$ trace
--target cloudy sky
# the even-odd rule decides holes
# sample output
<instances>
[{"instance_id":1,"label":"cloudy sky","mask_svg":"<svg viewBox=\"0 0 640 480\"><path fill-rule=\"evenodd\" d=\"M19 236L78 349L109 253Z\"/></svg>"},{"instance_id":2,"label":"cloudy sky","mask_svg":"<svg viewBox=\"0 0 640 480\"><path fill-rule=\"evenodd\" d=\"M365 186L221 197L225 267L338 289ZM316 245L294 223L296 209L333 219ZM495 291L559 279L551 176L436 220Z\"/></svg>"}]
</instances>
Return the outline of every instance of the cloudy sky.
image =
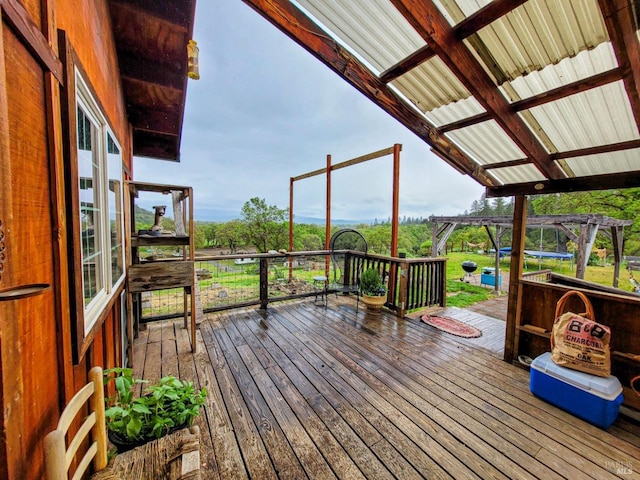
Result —
<instances>
[{"instance_id":1,"label":"cloudy sky","mask_svg":"<svg viewBox=\"0 0 640 480\"><path fill-rule=\"evenodd\" d=\"M134 158L134 178L139 181L193 186L196 219L224 221L239 217L242 205L252 197L264 198L268 204L289 209L289 178L326 166L326 155L330 153L334 164L401 143L400 216L454 215L465 211L482 195L483 188L468 177L461 175L430 152L429 146L397 122L242 2L223 0L198 0L194 37L200 48L200 80L189 82L182 138L180 163ZM332 218L363 221L386 220L391 215L392 159L390 155L334 172L332 176ZM294 211L296 217L325 218L325 176L316 177L295 182Z\"/></svg>"}]
</instances>

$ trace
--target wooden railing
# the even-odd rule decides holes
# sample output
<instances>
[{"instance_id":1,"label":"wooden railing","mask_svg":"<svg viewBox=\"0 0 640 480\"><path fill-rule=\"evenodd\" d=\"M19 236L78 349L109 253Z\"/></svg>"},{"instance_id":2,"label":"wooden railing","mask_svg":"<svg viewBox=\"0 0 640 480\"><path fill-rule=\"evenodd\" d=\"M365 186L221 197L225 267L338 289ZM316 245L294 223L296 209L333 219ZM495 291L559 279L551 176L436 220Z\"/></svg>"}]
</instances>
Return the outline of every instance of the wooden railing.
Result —
<instances>
[{"instance_id":1,"label":"wooden railing","mask_svg":"<svg viewBox=\"0 0 640 480\"><path fill-rule=\"evenodd\" d=\"M202 307L205 313L255 305L266 309L269 303L313 296L324 286L313 279L325 275L330 285L335 277L329 251L296 252L272 254L246 254L203 256L196 257L195 263ZM357 283L360 273L368 268L375 268L380 272L388 287L386 307L401 317L409 310L434 305L446 305L446 258L419 258L411 259L359 253L345 250L338 252L344 263L338 267L343 273L345 282ZM142 312L141 323L170 318L182 315L182 292L162 290L150 293L141 303Z\"/></svg>"},{"instance_id":2,"label":"wooden railing","mask_svg":"<svg viewBox=\"0 0 640 480\"><path fill-rule=\"evenodd\" d=\"M541 270L530 272L526 272L522 274L522 278L527 280L543 282L550 282L551 280L552 270L548 269Z\"/></svg>"},{"instance_id":3,"label":"wooden railing","mask_svg":"<svg viewBox=\"0 0 640 480\"><path fill-rule=\"evenodd\" d=\"M407 311L435 305L446 306L446 258L401 258L351 252L350 256L354 259L351 263L352 270L350 275L371 268L378 270L388 287L388 293L386 307L395 311L399 317L403 317Z\"/></svg>"}]
</instances>

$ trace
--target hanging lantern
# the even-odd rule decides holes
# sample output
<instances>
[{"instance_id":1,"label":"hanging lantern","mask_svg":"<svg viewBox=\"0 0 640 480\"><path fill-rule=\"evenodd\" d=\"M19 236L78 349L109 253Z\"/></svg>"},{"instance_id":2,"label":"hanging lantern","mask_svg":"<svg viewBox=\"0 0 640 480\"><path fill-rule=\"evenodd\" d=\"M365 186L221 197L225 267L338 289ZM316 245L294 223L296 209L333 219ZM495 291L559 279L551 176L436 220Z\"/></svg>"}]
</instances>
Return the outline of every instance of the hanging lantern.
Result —
<instances>
[{"instance_id":1,"label":"hanging lantern","mask_svg":"<svg viewBox=\"0 0 640 480\"><path fill-rule=\"evenodd\" d=\"M199 61L198 63L199 50L197 44L197 42L193 40L189 40L187 47L188 59L187 70L187 74L189 78L196 80L200 79L199 70Z\"/></svg>"}]
</instances>

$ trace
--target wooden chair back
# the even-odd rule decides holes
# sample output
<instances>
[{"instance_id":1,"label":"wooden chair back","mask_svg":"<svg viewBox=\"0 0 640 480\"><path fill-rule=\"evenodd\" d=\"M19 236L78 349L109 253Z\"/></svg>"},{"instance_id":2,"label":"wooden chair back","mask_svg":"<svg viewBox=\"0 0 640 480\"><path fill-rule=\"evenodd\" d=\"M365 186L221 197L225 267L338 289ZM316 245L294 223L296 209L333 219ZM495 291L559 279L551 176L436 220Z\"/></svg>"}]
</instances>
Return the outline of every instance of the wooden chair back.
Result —
<instances>
[{"instance_id":1,"label":"wooden chair back","mask_svg":"<svg viewBox=\"0 0 640 480\"><path fill-rule=\"evenodd\" d=\"M94 470L98 471L105 468L107 464L107 442L102 368L97 366L91 369L89 373L90 382L81 389L70 401L61 414L56 430L49 433L45 438L45 464L47 480L69 480L69 469L74 461L80 447L86 444L91 433L91 443L82 458L78 460L72 479L82 479L93 460ZM89 407L89 414L82 420L82 424L74 435L69 437L67 445L65 438L71 425L79 412L85 412L87 403Z\"/></svg>"}]
</instances>

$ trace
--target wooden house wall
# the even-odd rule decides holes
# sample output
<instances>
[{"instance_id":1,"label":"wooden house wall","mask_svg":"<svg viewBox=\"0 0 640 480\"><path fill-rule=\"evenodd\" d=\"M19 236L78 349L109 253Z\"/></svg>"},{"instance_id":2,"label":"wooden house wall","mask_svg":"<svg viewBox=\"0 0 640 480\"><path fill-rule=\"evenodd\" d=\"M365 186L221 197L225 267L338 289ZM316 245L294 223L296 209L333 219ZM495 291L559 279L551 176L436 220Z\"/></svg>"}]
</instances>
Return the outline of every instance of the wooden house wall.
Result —
<instances>
[{"instance_id":1,"label":"wooden house wall","mask_svg":"<svg viewBox=\"0 0 640 480\"><path fill-rule=\"evenodd\" d=\"M79 213L65 209L64 162L62 147L62 126L59 83L28 46L32 41L3 16L0 49L2 56L0 63L0 231L4 248L0 273L0 290L25 284L44 283L51 285L50 289L41 294L17 300L0 301L0 392L2 396L0 447L0 478L43 478L43 438L57 423L61 410L73 394L87 382L87 373L93 365L113 366L121 363L120 299L117 293L110 304L87 352L80 361L74 363L72 355L71 323L69 285L75 281L67 271L68 253L67 219ZM57 57L57 28L65 29L90 84L123 150L123 158L130 168L131 150L129 128L125 113L106 0L51 1L27 0L3 0L2 9L15 8L27 28L39 32Z\"/></svg>"}]
</instances>

